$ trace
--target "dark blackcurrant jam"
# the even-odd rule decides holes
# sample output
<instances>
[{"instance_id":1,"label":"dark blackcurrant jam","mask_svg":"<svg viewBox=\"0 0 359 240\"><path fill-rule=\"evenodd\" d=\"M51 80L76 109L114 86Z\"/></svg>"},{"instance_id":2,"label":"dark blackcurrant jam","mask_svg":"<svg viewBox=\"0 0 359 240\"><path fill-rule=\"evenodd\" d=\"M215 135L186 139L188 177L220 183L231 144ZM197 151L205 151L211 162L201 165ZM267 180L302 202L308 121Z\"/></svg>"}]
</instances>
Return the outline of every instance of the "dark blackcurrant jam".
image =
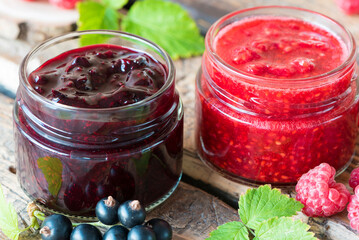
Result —
<instances>
[{"instance_id":1,"label":"dark blackcurrant jam","mask_svg":"<svg viewBox=\"0 0 359 240\"><path fill-rule=\"evenodd\" d=\"M175 189L179 181L182 169L183 135L183 111L179 95L175 90L174 71L173 63L165 52L155 45L141 38L124 33L99 31L93 32L72 33L48 41L40 45L27 55L22 64L20 72L20 83L14 110L16 158L20 185L31 198L42 203L49 209L76 216L93 217L96 203L103 198L111 195L121 202L132 199L137 199L149 208L156 206L167 198ZM84 47L78 46L80 36L85 37L90 35L106 36L111 44L96 44Z\"/></svg>"}]
</instances>

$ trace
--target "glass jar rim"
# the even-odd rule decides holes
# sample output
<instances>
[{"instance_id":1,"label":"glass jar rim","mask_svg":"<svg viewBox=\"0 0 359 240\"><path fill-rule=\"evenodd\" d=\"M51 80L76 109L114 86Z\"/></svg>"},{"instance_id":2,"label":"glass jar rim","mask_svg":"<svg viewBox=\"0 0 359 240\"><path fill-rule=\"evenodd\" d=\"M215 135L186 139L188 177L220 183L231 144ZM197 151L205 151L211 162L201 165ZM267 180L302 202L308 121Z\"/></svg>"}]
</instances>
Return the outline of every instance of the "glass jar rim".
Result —
<instances>
[{"instance_id":1,"label":"glass jar rim","mask_svg":"<svg viewBox=\"0 0 359 240\"><path fill-rule=\"evenodd\" d=\"M75 31L51 38L50 38L34 47L25 57L21 63L19 71L20 77L20 84L22 84L27 92L31 94L33 98L48 106L57 107L69 111L77 111L88 112L99 111L103 113L117 111L124 111L140 107L153 101L167 91L171 87L174 82L175 76L175 69L174 64L168 53L162 48L153 42L140 36L120 31L108 30L87 30L85 31ZM58 42L76 37L80 37L82 35L87 35L90 34L104 34L111 35L115 37L125 37L129 39L140 41L142 43L155 49L165 61L167 74L167 78L165 80L165 84L155 93L147 98L132 104L109 108L89 108L77 107L54 102L38 93L30 84L27 79L28 79L26 68L31 58L39 51Z\"/></svg>"},{"instance_id":2,"label":"glass jar rim","mask_svg":"<svg viewBox=\"0 0 359 240\"><path fill-rule=\"evenodd\" d=\"M291 85L294 84L298 84L315 82L332 76L336 74L350 65L355 60L356 50L356 44L353 36L348 29L341 24L337 21L325 15L318 12L302 8L297 7L285 6L278 6L274 5L272 6L262 6L244 9L233 12L228 14L224 16L218 20L211 26L206 35L205 45L209 56L217 62L223 68L228 71L235 76L257 82L268 83L272 85L278 85L282 86L287 83ZM340 27L347 35L350 41L350 45L348 51L348 55L346 59L340 65L333 69L329 71L322 74L304 78L294 78L280 79L280 81L275 78L266 77L254 75L240 70L232 66L227 63L219 56L216 53L213 46L213 42L215 37L218 32L217 30L221 24L231 18L239 15L240 14L262 9L289 9L301 12L311 13L331 22ZM279 14L274 16L280 16ZM296 16L291 16L294 18Z\"/></svg>"}]
</instances>

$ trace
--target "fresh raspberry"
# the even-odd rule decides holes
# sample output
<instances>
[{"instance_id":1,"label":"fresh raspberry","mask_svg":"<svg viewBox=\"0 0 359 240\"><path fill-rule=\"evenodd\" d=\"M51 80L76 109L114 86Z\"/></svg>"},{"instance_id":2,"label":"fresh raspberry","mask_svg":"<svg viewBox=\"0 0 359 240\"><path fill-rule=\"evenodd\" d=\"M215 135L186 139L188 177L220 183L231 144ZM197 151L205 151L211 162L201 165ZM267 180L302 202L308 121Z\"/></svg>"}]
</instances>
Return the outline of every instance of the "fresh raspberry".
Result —
<instances>
[{"instance_id":1,"label":"fresh raspberry","mask_svg":"<svg viewBox=\"0 0 359 240\"><path fill-rule=\"evenodd\" d=\"M75 8L76 3L82 0L49 0L50 3L58 7L66 9L71 9Z\"/></svg>"},{"instance_id":2,"label":"fresh raspberry","mask_svg":"<svg viewBox=\"0 0 359 240\"><path fill-rule=\"evenodd\" d=\"M335 182L334 177L336 172L335 169L326 163L323 163L311 170L307 173L302 175L298 182L296 186L296 190L297 194L296 199L301 202L305 206L302 210L307 216L316 217L327 217L339 212L343 211L346 206L350 197L350 194L344 184Z\"/></svg>"},{"instance_id":3,"label":"fresh raspberry","mask_svg":"<svg viewBox=\"0 0 359 240\"><path fill-rule=\"evenodd\" d=\"M353 188L353 191L359 184L359 168L354 169L352 172L351 171L349 182L349 186Z\"/></svg>"},{"instance_id":4,"label":"fresh raspberry","mask_svg":"<svg viewBox=\"0 0 359 240\"><path fill-rule=\"evenodd\" d=\"M349 203L347 207L348 215L348 219L350 220L350 224L353 229L357 231L359 231L359 187L358 185L355 189L355 195L351 195Z\"/></svg>"},{"instance_id":5,"label":"fresh raspberry","mask_svg":"<svg viewBox=\"0 0 359 240\"><path fill-rule=\"evenodd\" d=\"M336 4L347 14L358 14L359 12L359 0L335 0Z\"/></svg>"}]
</instances>

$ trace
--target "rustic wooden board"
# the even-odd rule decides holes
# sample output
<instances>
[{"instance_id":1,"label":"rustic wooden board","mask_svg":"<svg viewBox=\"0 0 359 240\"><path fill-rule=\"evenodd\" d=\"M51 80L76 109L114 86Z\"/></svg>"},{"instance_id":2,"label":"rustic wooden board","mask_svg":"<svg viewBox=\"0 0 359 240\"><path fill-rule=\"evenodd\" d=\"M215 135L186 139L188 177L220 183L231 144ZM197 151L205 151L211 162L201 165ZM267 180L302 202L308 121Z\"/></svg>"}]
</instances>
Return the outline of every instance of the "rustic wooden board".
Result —
<instances>
[{"instance_id":1,"label":"rustic wooden board","mask_svg":"<svg viewBox=\"0 0 359 240\"><path fill-rule=\"evenodd\" d=\"M165 218L175 227L176 239L204 239L212 229L228 220L237 218L235 211L213 197L185 184L181 184L178 191L161 207L152 212L151 216L157 215ZM185 149L183 170L186 176L198 181L191 183L204 186L214 194L223 198L234 205L240 194L245 192L250 187L229 181L206 167L198 158L195 152L194 138L194 91L195 87L194 80L201 63L201 57L176 61L177 75L177 88L181 94L185 110ZM213 9L217 15L237 9L262 5L286 5L303 7L321 12L338 20L351 30L355 38L359 43L359 16L346 16L335 6L333 0L303 0L299 1L295 0L227 0L223 1L207 0L176 0L191 7L196 6L203 10ZM14 205L25 225L28 218L25 212L27 198L20 189L17 183L15 175L7 169L14 164L14 144L12 140L12 123L11 116L12 100L0 95L0 142L0 183L4 186L6 195ZM309 223L319 239L339 240L346 239L359 239L356 233L351 230L346 217L347 213L345 211L330 218L307 218L301 214L300 218ZM356 155L353 162L347 170L337 178L338 181L347 184L350 171L354 168L359 166L359 156ZM283 190L294 197L293 189L289 188ZM18 65L18 56L13 62ZM17 76L17 72L12 72L12 76ZM4 238L0 232L0 239ZM0 49L2 43L0 38ZM18 52L24 54L22 50Z\"/></svg>"}]
</instances>

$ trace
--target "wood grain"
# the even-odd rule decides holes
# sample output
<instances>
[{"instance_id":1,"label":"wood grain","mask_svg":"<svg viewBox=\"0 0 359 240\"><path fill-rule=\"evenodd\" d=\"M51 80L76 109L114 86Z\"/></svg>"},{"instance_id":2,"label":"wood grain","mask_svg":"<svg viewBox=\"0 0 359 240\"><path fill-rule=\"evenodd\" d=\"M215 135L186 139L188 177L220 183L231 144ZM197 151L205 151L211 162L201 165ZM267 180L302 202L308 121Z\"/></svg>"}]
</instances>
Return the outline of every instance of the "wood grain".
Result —
<instances>
[{"instance_id":1,"label":"wood grain","mask_svg":"<svg viewBox=\"0 0 359 240\"><path fill-rule=\"evenodd\" d=\"M170 222L174 227L176 235L175 239L203 239L218 225L229 220L237 219L236 211L226 205L215 197L201 191L188 185L181 183L178 189L171 198L160 207L151 212L150 217L161 216ZM206 167L198 158L195 152L194 135L194 122L195 114L194 105L195 77L201 63L201 57L191 59L180 60L175 63L177 71L177 87L183 100L185 112L185 136L184 145L185 149L183 170L186 176L199 182L213 193L218 193L229 202L235 202L241 194L251 187L233 182ZM0 182L3 186L6 197L13 203L20 217L21 223L26 226L28 219L25 209L28 199L21 190L17 182L16 177L9 169L14 163L14 143L12 139L12 118L11 114L13 100L1 95L0 97ZM265 5L286 5L302 7L318 11L340 21L344 25L350 29L357 41L359 41L359 16L348 16L342 13L334 4L333 0L270 0L227 0L223 1L207 0L176 0L186 5L206 6L202 9L217 9L222 13L244 8ZM345 211L330 218L307 218L301 214L299 218L311 224L311 229L319 239L340 240L346 239L353 240L359 239L357 235L349 226ZM345 172L336 179L347 185L350 171L354 168L359 166L359 156L356 155L353 162ZM287 188L282 190L294 197L293 188ZM23 239L38 239L38 237L24 236ZM6 238L0 232L0 239Z\"/></svg>"}]
</instances>

